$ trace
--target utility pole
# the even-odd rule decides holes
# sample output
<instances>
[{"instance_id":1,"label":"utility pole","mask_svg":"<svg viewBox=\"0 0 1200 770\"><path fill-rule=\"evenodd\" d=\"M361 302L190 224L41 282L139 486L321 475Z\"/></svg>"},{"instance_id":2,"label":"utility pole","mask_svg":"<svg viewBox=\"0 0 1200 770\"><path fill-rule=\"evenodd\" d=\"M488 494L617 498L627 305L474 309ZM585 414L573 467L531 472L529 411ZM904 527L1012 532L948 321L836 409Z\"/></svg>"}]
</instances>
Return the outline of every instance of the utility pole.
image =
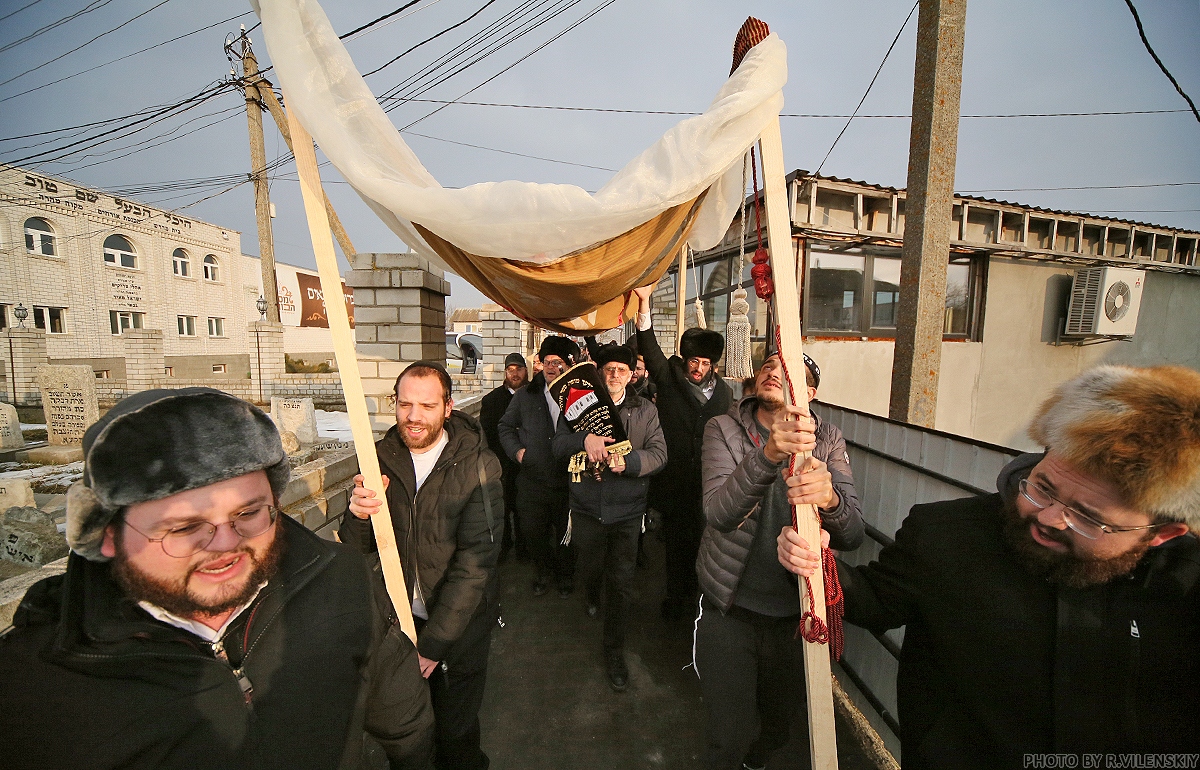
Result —
<instances>
[{"instance_id":1,"label":"utility pole","mask_svg":"<svg viewBox=\"0 0 1200 770\"><path fill-rule=\"evenodd\" d=\"M956 157L967 0L920 0L917 38L900 290L889 412L890 418L930 428L934 427L945 314L945 296Z\"/></svg>"},{"instance_id":2,"label":"utility pole","mask_svg":"<svg viewBox=\"0 0 1200 770\"><path fill-rule=\"evenodd\" d=\"M268 183L266 176L266 164L262 117L263 106L257 84L260 79L256 59L243 25L241 34L243 77L248 123L252 176L255 193L255 205L264 298L267 300L267 321L280 324L280 313L278 301Z\"/></svg>"}]
</instances>

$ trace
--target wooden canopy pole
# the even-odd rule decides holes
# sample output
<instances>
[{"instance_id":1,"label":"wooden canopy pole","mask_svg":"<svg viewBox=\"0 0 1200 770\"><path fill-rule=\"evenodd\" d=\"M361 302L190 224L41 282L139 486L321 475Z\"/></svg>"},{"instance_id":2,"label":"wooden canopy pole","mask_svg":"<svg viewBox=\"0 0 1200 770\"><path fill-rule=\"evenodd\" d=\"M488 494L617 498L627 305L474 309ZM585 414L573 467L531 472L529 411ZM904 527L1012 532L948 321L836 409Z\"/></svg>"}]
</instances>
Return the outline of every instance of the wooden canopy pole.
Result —
<instances>
[{"instance_id":1,"label":"wooden canopy pole","mask_svg":"<svg viewBox=\"0 0 1200 770\"><path fill-rule=\"evenodd\" d=\"M383 484L357 361L355 346L343 297L342 287L312 138L293 112L288 111L288 122L310 234L318 268L322 290L356 452L365 487L374 491L381 504L379 511L370 517L383 571L385 584L403 630L416 645L417 637L398 549Z\"/></svg>"},{"instance_id":2,"label":"wooden canopy pole","mask_svg":"<svg viewBox=\"0 0 1200 770\"><path fill-rule=\"evenodd\" d=\"M799 392L786 387L788 400L808 413L807 390L805 385L799 303L799 283L796 254L793 245L787 199L780 126L776 117L760 136L769 253L774 285L774 298L781 357ZM812 769L817 770L836 770L838 765L829 645L803 641ZM797 506L797 531L811 546L820 544L820 520L814 505ZM818 569L810 579L816 615L825 623L827 617L822 570ZM807 609L809 600L804 581L799 581L801 606ZM797 469L807 458L807 454L794 460Z\"/></svg>"},{"instance_id":3,"label":"wooden canopy pole","mask_svg":"<svg viewBox=\"0 0 1200 770\"><path fill-rule=\"evenodd\" d=\"M686 327L686 295L687 245L685 241L680 247L676 288L676 301L677 313L676 326L675 353L679 356L681 339Z\"/></svg>"}]
</instances>

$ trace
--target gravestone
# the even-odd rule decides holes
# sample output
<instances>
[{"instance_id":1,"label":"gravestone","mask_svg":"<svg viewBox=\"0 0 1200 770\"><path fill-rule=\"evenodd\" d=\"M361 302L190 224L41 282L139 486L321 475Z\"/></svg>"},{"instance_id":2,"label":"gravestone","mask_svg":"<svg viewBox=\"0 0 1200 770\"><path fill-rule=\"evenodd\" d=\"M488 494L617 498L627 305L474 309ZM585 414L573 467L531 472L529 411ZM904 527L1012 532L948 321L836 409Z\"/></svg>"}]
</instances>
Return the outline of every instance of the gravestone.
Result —
<instances>
[{"instance_id":1,"label":"gravestone","mask_svg":"<svg viewBox=\"0 0 1200 770\"><path fill-rule=\"evenodd\" d=\"M7 449L22 448L25 444L21 430L20 421L15 406L7 403L0 403L0 450Z\"/></svg>"},{"instance_id":2,"label":"gravestone","mask_svg":"<svg viewBox=\"0 0 1200 770\"><path fill-rule=\"evenodd\" d=\"M11 507L18 506L36 506L35 500L30 481L24 478L6 478L0 480L0 516Z\"/></svg>"},{"instance_id":3,"label":"gravestone","mask_svg":"<svg viewBox=\"0 0 1200 770\"><path fill-rule=\"evenodd\" d=\"M304 445L317 443L318 438L314 404L312 398L294 398L273 396L271 400L271 416L280 432L289 431L294 433L300 444Z\"/></svg>"},{"instance_id":4,"label":"gravestone","mask_svg":"<svg viewBox=\"0 0 1200 770\"><path fill-rule=\"evenodd\" d=\"M32 568L41 566L67 555L69 548L63 534L59 533L52 520L36 508L16 507L8 510L0 521L0 559Z\"/></svg>"},{"instance_id":5,"label":"gravestone","mask_svg":"<svg viewBox=\"0 0 1200 770\"><path fill-rule=\"evenodd\" d=\"M38 368L37 379L47 426L48 442L51 446L80 447L86 429L99 419L99 415L94 374L90 366L49 365Z\"/></svg>"}]
</instances>

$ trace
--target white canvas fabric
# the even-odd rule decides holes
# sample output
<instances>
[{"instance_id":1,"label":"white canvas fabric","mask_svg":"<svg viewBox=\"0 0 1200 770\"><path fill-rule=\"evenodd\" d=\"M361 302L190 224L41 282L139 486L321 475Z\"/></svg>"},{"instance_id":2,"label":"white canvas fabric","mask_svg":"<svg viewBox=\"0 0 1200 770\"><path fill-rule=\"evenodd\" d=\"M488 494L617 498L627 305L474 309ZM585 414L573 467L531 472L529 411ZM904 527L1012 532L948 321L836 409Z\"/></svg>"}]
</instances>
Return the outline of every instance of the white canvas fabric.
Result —
<instances>
[{"instance_id":1,"label":"white canvas fabric","mask_svg":"<svg viewBox=\"0 0 1200 770\"><path fill-rule=\"evenodd\" d=\"M341 175L407 245L437 264L445 264L412 227L414 221L469 253L542 264L615 237L710 188L688 242L695 250L717 246L741 201L742 156L783 106L782 88L786 80L786 47L774 33L752 48L703 114L683 120L630 162L594 195L574 185L511 181L483 182L459 189L444 189L411 151L369 90L316 0L250 0L260 16L270 59L288 104Z\"/></svg>"}]
</instances>

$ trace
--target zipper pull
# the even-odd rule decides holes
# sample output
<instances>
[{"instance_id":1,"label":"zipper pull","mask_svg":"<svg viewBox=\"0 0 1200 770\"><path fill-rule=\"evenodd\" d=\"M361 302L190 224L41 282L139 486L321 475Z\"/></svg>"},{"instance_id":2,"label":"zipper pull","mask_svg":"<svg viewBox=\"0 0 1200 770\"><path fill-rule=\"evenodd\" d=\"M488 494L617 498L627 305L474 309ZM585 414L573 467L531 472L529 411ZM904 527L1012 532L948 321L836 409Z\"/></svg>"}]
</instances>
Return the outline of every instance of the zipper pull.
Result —
<instances>
[{"instance_id":1,"label":"zipper pull","mask_svg":"<svg viewBox=\"0 0 1200 770\"><path fill-rule=\"evenodd\" d=\"M215 657L227 663L229 662L227 654L224 648L223 638L211 643L212 651Z\"/></svg>"},{"instance_id":2,"label":"zipper pull","mask_svg":"<svg viewBox=\"0 0 1200 770\"><path fill-rule=\"evenodd\" d=\"M246 704L250 705L253 693L253 686L251 682L245 674L242 668L233 669L233 673L237 679L238 684L242 692Z\"/></svg>"},{"instance_id":3,"label":"zipper pull","mask_svg":"<svg viewBox=\"0 0 1200 770\"><path fill-rule=\"evenodd\" d=\"M1131 637L1136 638L1140 638L1140 632L1136 620L1131 619L1130 624L1130 633Z\"/></svg>"}]
</instances>

